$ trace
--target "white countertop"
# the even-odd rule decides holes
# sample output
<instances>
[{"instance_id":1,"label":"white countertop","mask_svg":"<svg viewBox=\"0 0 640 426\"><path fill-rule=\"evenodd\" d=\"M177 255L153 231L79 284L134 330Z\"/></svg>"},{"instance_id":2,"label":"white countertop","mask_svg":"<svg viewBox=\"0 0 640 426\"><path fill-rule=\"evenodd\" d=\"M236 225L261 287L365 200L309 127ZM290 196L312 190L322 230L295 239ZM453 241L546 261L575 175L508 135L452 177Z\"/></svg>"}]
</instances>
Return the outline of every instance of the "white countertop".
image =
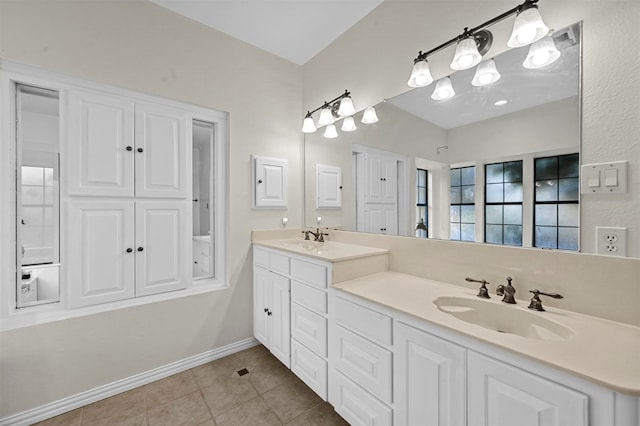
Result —
<instances>
[{"instance_id":1,"label":"white countertop","mask_svg":"<svg viewBox=\"0 0 640 426\"><path fill-rule=\"evenodd\" d=\"M253 243L260 246L272 248L321 260L331 262L337 262L354 259L377 255L387 254L389 250L350 244L341 243L332 241L317 242L300 238L294 238L290 239L274 239L254 241Z\"/></svg>"},{"instance_id":2,"label":"white countertop","mask_svg":"<svg viewBox=\"0 0 640 426\"><path fill-rule=\"evenodd\" d=\"M332 287L408 314L541 362L628 395L640 396L640 327L633 326L545 306L546 312L538 312L527 309L529 299L517 301L517 305L506 305L500 302L501 297L493 295L489 302L515 309L522 309L563 325L573 333L567 340L551 341L526 338L517 335L499 332L466 322L440 310L433 302L440 296L450 296L477 299L476 292L465 288L395 272L383 272L331 285ZM516 297L530 294L516 287Z\"/></svg>"}]
</instances>

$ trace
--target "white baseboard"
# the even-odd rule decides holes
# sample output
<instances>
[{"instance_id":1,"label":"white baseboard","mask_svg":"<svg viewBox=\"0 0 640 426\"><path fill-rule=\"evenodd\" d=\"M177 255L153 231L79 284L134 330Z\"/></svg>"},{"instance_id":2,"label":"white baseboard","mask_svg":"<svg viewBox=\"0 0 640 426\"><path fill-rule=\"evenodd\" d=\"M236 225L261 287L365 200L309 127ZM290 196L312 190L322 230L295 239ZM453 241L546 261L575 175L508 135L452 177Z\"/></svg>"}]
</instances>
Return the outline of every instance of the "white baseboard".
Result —
<instances>
[{"instance_id":1,"label":"white baseboard","mask_svg":"<svg viewBox=\"0 0 640 426\"><path fill-rule=\"evenodd\" d=\"M82 407L86 405L141 386L223 357L255 346L260 343L252 337L184 359L101 386L37 407L0 419L0 426L26 426L64 413Z\"/></svg>"}]
</instances>

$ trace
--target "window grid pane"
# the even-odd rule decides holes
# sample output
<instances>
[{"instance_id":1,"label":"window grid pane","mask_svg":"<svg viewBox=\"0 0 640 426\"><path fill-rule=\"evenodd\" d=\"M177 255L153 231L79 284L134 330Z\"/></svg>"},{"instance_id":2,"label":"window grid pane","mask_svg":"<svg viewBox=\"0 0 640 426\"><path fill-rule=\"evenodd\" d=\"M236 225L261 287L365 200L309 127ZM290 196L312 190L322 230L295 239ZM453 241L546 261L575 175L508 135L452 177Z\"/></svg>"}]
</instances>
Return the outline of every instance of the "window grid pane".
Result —
<instances>
[{"instance_id":1,"label":"window grid pane","mask_svg":"<svg viewBox=\"0 0 640 426\"><path fill-rule=\"evenodd\" d=\"M450 240L475 241L475 166L468 167L456 168L451 169L451 173L450 192L451 196L450 201Z\"/></svg>"},{"instance_id":2,"label":"window grid pane","mask_svg":"<svg viewBox=\"0 0 640 426\"><path fill-rule=\"evenodd\" d=\"M522 204L523 200L522 161L512 161L503 163L489 164L485 165L485 242L496 244L522 246Z\"/></svg>"}]
</instances>

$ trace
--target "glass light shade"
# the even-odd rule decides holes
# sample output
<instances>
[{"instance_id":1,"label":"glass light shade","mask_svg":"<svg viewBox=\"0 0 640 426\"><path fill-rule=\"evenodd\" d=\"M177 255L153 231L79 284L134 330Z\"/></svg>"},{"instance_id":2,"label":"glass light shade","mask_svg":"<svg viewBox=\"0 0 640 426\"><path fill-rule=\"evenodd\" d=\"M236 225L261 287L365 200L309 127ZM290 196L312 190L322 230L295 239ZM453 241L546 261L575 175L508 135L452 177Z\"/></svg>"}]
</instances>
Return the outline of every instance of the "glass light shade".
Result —
<instances>
[{"instance_id":1,"label":"glass light shade","mask_svg":"<svg viewBox=\"0 0 640 426\"><path fill-rule=\"evenodd\" d=\"M452 86L451 82L450 77L446 77L437 81L436 86L431 98L435 100L445 100L450 98L454 96L455 92Z\"/></svg>"},{"instance_id":2,"label":"glass light shade","mask_svg":"<svg viewBox=\"0 0 640 426\"><path fill-rule=\"evenodd\" d=\"M323 126L331 124L335 121L330 107L326 107L326 108L321 109L320 117L318 121L318 127Z\"/></svg>"},{"instance_id":3,"label":"glass light shade","mask_svg":"<svg viewBox=\"0 0 640 426\"><path fill-rule=\"evenodd\" d=\"M530 69L537 69L549 65L557 60L561 56L561 52L556 48L555 43L550 36L546 36L530 46L528 54L523 64L524 67Z\"/></svg>"},{"instance_id":4,"label":"glass light shade","mask_svg":"<svg viewBox=\"0 0 640 426\"><path fill-rule=\"evenodd\" d=\"M311 116L309 116L304 119L303 124L301 131L304 133L314 133L317 129Z\"/></svg>"},{"instance_id":5,"label":"glass light shade","mask_svg":"<svg viewBox=\"0 0 640 426\"><path fill-rule=\"evenodd\" d=\"M516 16L511 36L507 42L507 46L512 47L521 47L535 42L549 33L549 29L544 23L536 6L532 6L522 11Z\"/></svg>"},{"instance_id":6,"label":"glass light shade","mask_svg":"<svg viewBox=\"0 0 640 426\"><path fill-rule=\"evenodd\" d=\"M501 76L496 67L493 59L482 62L477 66L476 72L472 81L472 85L477 86L484 86L492 84L499 80Z\"/></svg>"},{"instance_id":7,"label":"glass light shade","mask_svg":"<svg viewBox=\"0 0 640 426\"><path fill-rule=\"evenodd\" d=\"M357 130L357 128L354 120L352 116L348 116L343 119L343 124L342 122L341 130L345 132L349 132Z\"/></svg>"},{"instance_id":8,"label":"glass light shade","mask_svg":"<svg viewBox=\"0 0 640 426\"><path fill-rule=\"evenodd\" d=\"M337 138L338 136L338 134L336 128L334 124L330 124L328 125L327 125L324 133L324 137L332 139L333 138Z\"/></svg>"},{"instance_id":9,"label":"glass light shade","mask_svg":"<svg viewBox=\"0 0 640 426\"><path fill-rule=\"evenodd\" d=\"M422 60L414 63L410 77L408 81L408 86L414 88L427 86L433 82L433 78L427 60Z\"/></svg>"},{"instance_id":10,"label":"glass light shade","mask_svg":"<svg viewBox=\"0 0 640 426\"><path fill-rule=\"evenodd\" d=\"M351 98L350 97L346 97L341 99L340 104L338 111L338 115L342 117L351 116L356 112Z\"/></svg>"},{"instance_id":11,"label":"glass light shade","mask_svg":"<svg viewBox=\"0 0 640 426\"><path fill-rule=\"evenodd\" d=\"M457 45L453 59L449 67L454 70L463 70L471 68L479 63L483 59L479 52L474 37L469 37L460 41Z\"/></svg>"},{"instance_id":12,"label":"glass light shade","mask_svg":"<svg viewBox=\"0 0 640 426\"><path fill-rule=\"evenodd\" d=\"M378 118L374 107L369 107L364 110L363 116L361 122L365 124L372 124L378 122Z\"/></svg>"}]
</instances>

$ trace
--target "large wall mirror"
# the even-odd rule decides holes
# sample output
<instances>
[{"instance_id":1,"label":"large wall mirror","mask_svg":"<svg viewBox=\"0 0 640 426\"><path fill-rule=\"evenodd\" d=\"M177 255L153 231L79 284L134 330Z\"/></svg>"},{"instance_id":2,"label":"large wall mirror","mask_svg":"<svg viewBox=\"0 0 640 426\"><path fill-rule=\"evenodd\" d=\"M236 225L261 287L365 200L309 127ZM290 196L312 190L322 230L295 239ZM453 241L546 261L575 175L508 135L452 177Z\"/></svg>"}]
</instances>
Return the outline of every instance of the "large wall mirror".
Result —
<instances>
[{"instance_id":1,"label":"large wall mirror","mask_svg":"<svg viewBox=\"0 0 640 426\"><path fill-rule=\"evenodd\" d=\"M435 83L426 87L414 89L376 105L379 122L372 125L360 124L357 131L341 134L336 139L325 139L321 131L305 135L305 226L338 227L345 230L569 250L579 250L579 162L581 118L581 24L577 23L553 32L553 40L561 55L554 63L535 69L525 68L523 64L529 52L529 46L509 50L493 58L501 79L487 86L472 85L476 67L450 75L455 95L447 100L432 100ZM341 203L322 207L319 198L324 184L320 170L330 167L341 172Z\"/></svg>"}]
</instances>

